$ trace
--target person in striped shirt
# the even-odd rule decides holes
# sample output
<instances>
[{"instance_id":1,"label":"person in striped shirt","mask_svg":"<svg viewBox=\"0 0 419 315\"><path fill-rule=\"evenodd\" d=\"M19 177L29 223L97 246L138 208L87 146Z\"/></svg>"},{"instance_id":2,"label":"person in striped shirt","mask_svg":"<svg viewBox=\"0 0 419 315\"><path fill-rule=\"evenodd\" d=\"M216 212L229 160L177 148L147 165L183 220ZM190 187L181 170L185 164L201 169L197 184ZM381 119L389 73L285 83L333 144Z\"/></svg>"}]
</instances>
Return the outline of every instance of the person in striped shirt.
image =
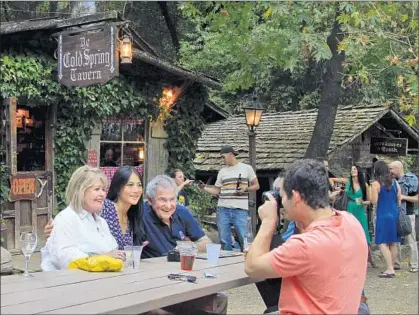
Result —
<instances>
[{"instance_id":1,"label":"person in striped shirt","mask_svg":"<svg viewBox=\"0 0 419 315\"><path fill-rule=\"evenodd\" d=\"M248 212L249 192L256 192L259 188L259 182L253 169L250 165L239 162L236 157L239 154L230 146L225 146L221 148L220 153L224 160L226 166L219 171L216 182L214 186L200 185L202 189L211 194L219 197L216 217L217 227L223 250L233 250L232 242L231 224L233 224L239 239L242 252L243 250L243 241L246 230Z\"/></svg>"}]
</instances>

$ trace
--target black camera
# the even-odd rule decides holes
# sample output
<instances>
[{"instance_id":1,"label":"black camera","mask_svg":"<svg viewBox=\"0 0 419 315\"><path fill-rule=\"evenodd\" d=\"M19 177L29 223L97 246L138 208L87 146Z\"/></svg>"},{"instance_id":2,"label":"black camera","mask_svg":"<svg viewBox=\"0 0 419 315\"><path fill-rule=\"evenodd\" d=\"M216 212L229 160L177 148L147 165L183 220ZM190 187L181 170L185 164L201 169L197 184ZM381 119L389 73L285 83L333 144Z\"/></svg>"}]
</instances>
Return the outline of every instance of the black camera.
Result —
<instances>
[{"instance_id":1,"label":"black camera","mask_svg":"<svg viewBox=\"0 0 419 315\"><path fill-rule=\"evenodd\" d=\"M171 250L168 252L167 259L168 262L180 262L180 255L179 251L178 251L174 249L175 250Z\"/></svg>"},{"instance_id":2,"label":"black camera","mask_svg":"<svg viewBox=\"0 0 419 315\"><path fill-rule=\"evenodd\" d=\"M272 195L275 199L277 203L277 209L278 217L280 217L280 210L282 207L282 201L279 192L279 190L274 190L270 191L267 191L262 193L262 201L264 202L270 199L268 197L267 195L268 193Z\"/></svg>"}]
</instances>

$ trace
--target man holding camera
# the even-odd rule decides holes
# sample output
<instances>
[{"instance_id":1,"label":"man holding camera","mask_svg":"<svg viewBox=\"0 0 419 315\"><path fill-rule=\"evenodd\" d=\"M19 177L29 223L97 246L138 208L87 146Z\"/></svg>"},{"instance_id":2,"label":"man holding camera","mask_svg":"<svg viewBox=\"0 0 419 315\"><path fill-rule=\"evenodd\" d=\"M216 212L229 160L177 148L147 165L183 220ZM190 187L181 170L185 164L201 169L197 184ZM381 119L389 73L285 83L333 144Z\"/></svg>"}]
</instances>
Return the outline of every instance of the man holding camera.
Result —
<instances>
[{"instance_id":1,"label":"man holding camera","mask_svg":"<svg viewBox=\"0 0 419 315\"><path fill-rule=\"evenodd\" d=\"M282 285L278 308L280 313L301 314L357 314L361 296L366 277L368 249L361 225L353 216L347 213L334 210L329 207L328 179L326 170L323 163L313 160L302 160L293 164L286 174L280 185L280 194L285 211L290 220L294 220L301 233L293 236L282 245L270 251L271 240L278 220L277 207L277 201L271 196L259 209L259 213L262 223L245 260L245 271L249 276L257 278L277 278L282 277Z\"/></svg>"}]
</instances>

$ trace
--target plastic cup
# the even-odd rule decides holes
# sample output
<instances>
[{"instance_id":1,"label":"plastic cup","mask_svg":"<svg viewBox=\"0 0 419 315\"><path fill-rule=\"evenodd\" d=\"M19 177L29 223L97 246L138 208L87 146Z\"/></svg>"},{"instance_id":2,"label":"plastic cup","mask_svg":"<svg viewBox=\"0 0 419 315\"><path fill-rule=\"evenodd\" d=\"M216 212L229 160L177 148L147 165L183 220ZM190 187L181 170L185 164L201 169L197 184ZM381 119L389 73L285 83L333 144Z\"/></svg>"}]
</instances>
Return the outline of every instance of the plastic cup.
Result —
<instances>
[{"instance_id":1,"label":"plastic cup","mask_svg":"<svg viewBox=\"0 0 419 315\"><path fill-rule=\"evenodd\" d=\"M194 268L193 267L197 253L197 246L192 242L177 241L177 248L180 254L181 271L182 270L186 271L190 271Z\"/></svg>"},{"instance_id":2,"label":"plastic cup","mask_svg":"<svg viewBox=\"0 0 419 315\"><path fill-rule=\"evenodd\" d=\"M218 263L220 255L221 248L221 244L215 244L211 243L206 245L207 255L207 262L212 265L218 265Z\"/></svg>"},{"instance_id":3,"label":"plastic cup","mask_svg":"<svg viewBox=\"0 0 419 315\"><path fill-rule=\"evenodd\" d=\"M126 257L125 263L124 264L124 268L129 269L138 269L140 263L143 246L124 246L124 250Z\"/></svg>"}]
</instances>

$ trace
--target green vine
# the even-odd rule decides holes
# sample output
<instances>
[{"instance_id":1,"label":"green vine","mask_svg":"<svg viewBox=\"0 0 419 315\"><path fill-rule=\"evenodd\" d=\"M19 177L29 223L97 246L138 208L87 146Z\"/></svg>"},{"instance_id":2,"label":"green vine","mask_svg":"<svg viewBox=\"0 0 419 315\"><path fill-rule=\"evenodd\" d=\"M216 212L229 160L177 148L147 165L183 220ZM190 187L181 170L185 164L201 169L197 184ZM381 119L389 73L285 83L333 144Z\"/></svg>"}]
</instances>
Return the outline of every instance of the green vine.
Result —
<instances>
[{"instance_id":1,"label":"green vine","mask_svg":"<svg viewBox=\"0 0 419 315\"><path fill-rule=\"evenodd\" d=\"M169 138L165 146L169 153L168 166L167 171L177 168L182 169L188 178L195 173L193 162L195 155L197 142L201 135L204 125L204 121L201 114L207 101L208 95L204 87L198 84L194 84L182 95L173 109L170 116L166 121L165 129Z\"/></svg>"},{"instance_id":2,"label":"green vine","mask_svg":"<svg viewBox=\"0 0 419 315\"><path fill-rule=\"evenodd\" d=\"M8 182L8 176L9 172L7 170L7 166L1 162L0 165L0 207L1 213L4 209L4 205L5 205L8 198L10 188Z\"/></svg>"},{"instance_id":3,"label":"green vine","mask_svg":"<svg viewBox=\"0 0 419 315\"><path fill-rule=\"evenodd\" d=\"M16 97L30 100L34 104L57 105L57 120L55 126L55 193L57 201L56 208L61 210L65 205L64 192L69 179L73 171L87 160L87 155L85 144L91 137L95 124L100 124L103 119L110 116L131 117L140 117L150 119L156 119L160 109L157 103L162 93L163 85L158 82L140 83L144 81L130 77L128 78L121 75L102 86L97 85L77 88L67 88L57 83L57 61L45 55L28 51L24 53L17 53L13 51L5 51L0 54L0 98ZM201 134L204 122L200 115L203 109L207 96L205 88L198 84L193 84L179 100L167 122L166 128L169 136L166 147L169 153L169 167L181 167L189 176L193 171L193 161L197 141ZM7 198L8 189L0 189L0 198ZM0 176L7 176L6 169L0 168Z\"/></svg>"}]
</instances>

